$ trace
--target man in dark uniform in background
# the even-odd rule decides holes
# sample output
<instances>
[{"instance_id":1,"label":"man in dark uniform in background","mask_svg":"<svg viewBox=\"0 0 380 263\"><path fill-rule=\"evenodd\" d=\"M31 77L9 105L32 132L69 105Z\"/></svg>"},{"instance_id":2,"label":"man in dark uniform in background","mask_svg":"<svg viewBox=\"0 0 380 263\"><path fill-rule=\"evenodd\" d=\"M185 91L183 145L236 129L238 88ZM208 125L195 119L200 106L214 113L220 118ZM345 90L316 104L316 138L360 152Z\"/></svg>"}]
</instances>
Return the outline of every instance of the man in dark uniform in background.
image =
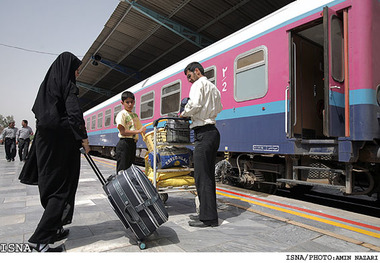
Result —
<instances>
[{"instance_id":1,"label":"man in dark uniform in background","mask_svg":"<svg viewBox=\"0 0 380 263\"><path fill-rule=\"evenodd\" d=\"M15 121L11 121L8 126L8 127L4 129L0 136L0 143L1 143L5 142L5 146L6 158L8 162L13 161L16 155L16 140L17 128L15 128Z\"/></svg>"},{"instance_id":2,"label":"man in dark uniform in background","mask_svg":"<svg viewBox=\"0 0 380 263\"><path fill-rule=\"evenodd\" d=\"M18 143L20 161L25 161L26 157L27 157L29 148L30 140L30 136L33 135L33 131L32 131L31 127L28 126L28 122L27 120L23 120L22 123L22 127L18 130L16 138L16 142Z\"/></svg>"}]
</instances>

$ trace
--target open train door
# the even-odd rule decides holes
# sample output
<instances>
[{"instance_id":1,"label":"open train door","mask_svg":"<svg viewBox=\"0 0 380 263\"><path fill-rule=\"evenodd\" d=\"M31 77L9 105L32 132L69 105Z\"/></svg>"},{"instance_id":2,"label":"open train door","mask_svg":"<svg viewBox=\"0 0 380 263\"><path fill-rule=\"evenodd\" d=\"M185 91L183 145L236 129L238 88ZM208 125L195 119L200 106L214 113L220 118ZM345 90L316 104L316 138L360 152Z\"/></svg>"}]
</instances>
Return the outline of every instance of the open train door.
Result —
<instances>
[{"instance_id":1,"label":"open train door","mask_svg":"<svg viewBox=\"0 0 380 263\"><path fill-rule=\"evenodd\" d=\"M332 10L327 7L323 8L323 19L324 41L323 50L324 48L324 100L323 123L323 134L327 137L340 137L345 136L345 96L344 83L345 79L344 72L344 36L342 19Z\"/></svg>"}]
</instances>

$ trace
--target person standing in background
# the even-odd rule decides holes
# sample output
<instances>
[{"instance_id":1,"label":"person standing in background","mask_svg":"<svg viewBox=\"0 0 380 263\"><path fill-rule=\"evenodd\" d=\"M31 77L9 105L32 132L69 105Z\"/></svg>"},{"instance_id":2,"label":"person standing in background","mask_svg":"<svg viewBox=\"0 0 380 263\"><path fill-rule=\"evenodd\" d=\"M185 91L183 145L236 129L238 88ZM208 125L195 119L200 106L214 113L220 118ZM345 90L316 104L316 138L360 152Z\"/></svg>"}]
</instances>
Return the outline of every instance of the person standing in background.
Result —
<instances>
[{"instance_id":1,"label":"person standing in background","mask_svg":"<svg viewBox=\"0 0 380 263\"><path fill-rule=\"evenodd\" d=\"M22 124L22 127L18 130L16 138L16 142L18 145L19 151L19 155L20 161L25 161L26 157L27 157L29 148L30 140L30 136L33 135L33 131L32 131L31 127L28 126L28 122L27 120L23 120L21 124Z\"/></svg>"},{"instance_id":2,"label":"person standing in background","mask_svg":"<svg viewBox=\"0 0 380 263\"><path fill-rule=\"evenodd\" d=\"M4 129L0 136L0 143L1 143L5 142L5 146L6 158L8 162L13 161L16 155L16 150L17 152L16 145L16 135L18 130L15 126L15 121L11 121L8 126L8 127Z\"/></svg>"}]
</instances>

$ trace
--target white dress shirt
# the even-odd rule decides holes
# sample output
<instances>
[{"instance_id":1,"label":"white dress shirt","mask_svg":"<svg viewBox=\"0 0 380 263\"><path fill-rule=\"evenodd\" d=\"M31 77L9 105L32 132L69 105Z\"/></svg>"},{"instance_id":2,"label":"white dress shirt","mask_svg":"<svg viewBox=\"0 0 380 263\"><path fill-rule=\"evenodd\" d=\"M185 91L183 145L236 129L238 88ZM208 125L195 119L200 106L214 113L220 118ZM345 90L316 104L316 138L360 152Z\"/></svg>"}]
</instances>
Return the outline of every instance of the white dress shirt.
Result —
<instances>
[{"instance_id":1,"label":"white dress shirt","mask_svg":"<svg viewBox=\"0 0 380 263\"><path fill-rule=\"evenodd\" d=\"M32 129L28 126L24 127L22 127L18 130L16 138L16 141L19 141L19 139L29 139L30 137L33 133Z\"/></svg>"},{"instance_id":2,"label":"white dress shirt","mask_svg":"<svg viewBox=\"0 0 380 263\"><path fill-rule=\"evenodd\" d=\"M215 121L217 114L221 112L223 107L221 103L221 96L219 91L214 84L213 84L204 76L202 76L192 84L189 94L189 100L184 109L182 116L187 117L191 117L192 121L190 128L202 126L209 124L214 124L217 122Z\"/></svg>"},{"instance_id":3,"label":"white dress shirt","mask_svg":"<svg viewBox=\"0 0 380 263\"><path fill-rule=\"evenodd\" d=\"M5 140L5 138L14 139L16 138L16 133L17 135L18 128L14 128L6 127L2 132L0 136L0 140Z\"/></svg>"}]
</instances>

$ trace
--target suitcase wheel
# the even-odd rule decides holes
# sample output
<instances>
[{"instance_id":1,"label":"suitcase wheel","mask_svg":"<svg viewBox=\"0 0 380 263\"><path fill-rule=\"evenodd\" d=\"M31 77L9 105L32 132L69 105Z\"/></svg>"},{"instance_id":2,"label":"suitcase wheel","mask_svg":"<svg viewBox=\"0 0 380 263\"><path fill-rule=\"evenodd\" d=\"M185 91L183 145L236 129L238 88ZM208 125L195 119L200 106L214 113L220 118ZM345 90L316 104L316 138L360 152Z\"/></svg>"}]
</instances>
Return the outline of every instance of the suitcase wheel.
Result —
<instances>
[{"instance_id":1,"label":"suitcase wheel","mask_svg":"<svg viewBox=\"0 0 380 263\"><path fill-rule=\"evenodd\" d=\"M144 250L146 248L146 244L144 242L138 241L138 245L140 249L140 250Z\"/></svg>"}]
</instances>

